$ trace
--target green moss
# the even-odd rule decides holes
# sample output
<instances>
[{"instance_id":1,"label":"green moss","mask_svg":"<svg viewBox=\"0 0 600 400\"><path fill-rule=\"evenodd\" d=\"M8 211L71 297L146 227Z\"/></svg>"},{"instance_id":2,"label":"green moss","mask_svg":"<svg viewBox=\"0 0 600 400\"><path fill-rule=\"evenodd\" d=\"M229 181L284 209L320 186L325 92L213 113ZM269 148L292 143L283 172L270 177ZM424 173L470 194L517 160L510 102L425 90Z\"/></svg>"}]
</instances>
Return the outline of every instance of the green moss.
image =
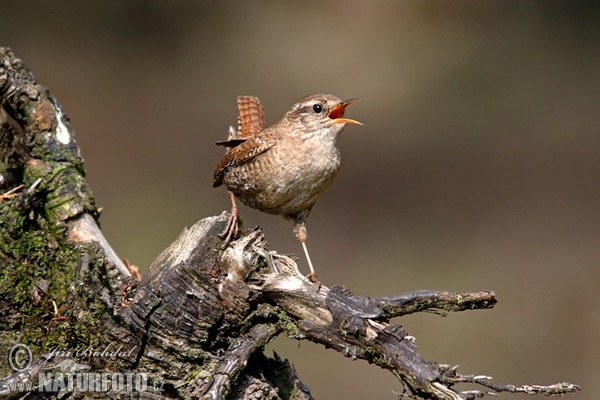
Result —
<instances>
[{"instance_id":1,"label":"green moss","mask_svg":"<svg viewBox=\"0 0 600 400\"><path fill-rule=\"evenodd\" d=\"M201 367L195 369L189 372L185 377L185 381L189 382L193 382L199 379L206 379L210 378L216 369L218 365L218 363L214 361L202 363Z\"/></svg>"},{"instance_id":2,"label":"green moss","mask_svg":"<svg viewBox=\"0 0 600 400\"><path fill-rule=\"evenodd\" d=\"M34 354L42 354L52 347L73 348L75 344L86 343L92 339L88 327L93 317L86 318L70 315L78 298L72 294L82 253L81 249L67 239L66 225L50 221L42 207L38 206L39 199L26 197L22 195L0 203L0 307L8 317L0 321L0 332L5 333L17 331L23 333L13 343L19 342L29 345ZM65 320L54 320L55 314L54 303Z\"/></svg>"},{"instance_id":3,"label":"green moss","mask_svg":"<svg viewBox=\"0 0 600 400\"><path fill-rule=\"evenodd\" d=\"M67 283L73 280L71 267L78 257L69 243L59 243L56 239L65 236L65 227L51 224L44 218L34 214L26 216L16 216L16 211L9 206L3 206L0 215L0 222L2 229L1 247L4 267L0 276L0 296L9 300L27 314L40 310L36 300L37 297L60 299L65 298Z\"/></svg>"},{"instance_id":4,"label":"green moss","mask_svg":"<svg viewBox=\"0 0 600 400\"><path fill-rule=\"evenodd\" d=\"M36 160L27 165L24 172L24 181L26 185L31 185L39 179L41 180L37 189L45 195L44 204L44 210L47 217L50 221L62 221L84 212L95 213L93 197L84 179L84 173L72 165L64 162L59 162Z\"/></svg>"},{"instance_id":5,"label":"green moss","mask_svg":"<svg viewBox=\"0 0 600 400\"><path fill-rule=\"evenodd\" d=\"M281 309L279 309L277 314L278 318L278 324L285 334L287 336L293 339L303 337L303 335L299 329L297 324L297 320L290 316L288 313Z\"/></svg>"}]
</instances>

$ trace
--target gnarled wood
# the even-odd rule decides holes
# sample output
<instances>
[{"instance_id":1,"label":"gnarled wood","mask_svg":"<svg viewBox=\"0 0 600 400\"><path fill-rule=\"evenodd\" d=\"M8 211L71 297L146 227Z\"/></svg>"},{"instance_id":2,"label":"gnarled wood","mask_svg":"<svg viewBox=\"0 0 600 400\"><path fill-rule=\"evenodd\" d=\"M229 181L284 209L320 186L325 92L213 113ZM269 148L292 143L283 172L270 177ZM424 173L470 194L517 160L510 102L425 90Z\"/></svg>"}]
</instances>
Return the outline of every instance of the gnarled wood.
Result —
<instances>
[{"instance_id":1,"label":"gnarled wood","mask_svg":"<svg viewBox=\"0 0 600 400\"><path fill-rule=\"evenodd\" d=\"M0 385L0 394L26 398L32 390L66 399L79 396L77 390L59 385L64 374L98 371L145 373L149 379L146 389L136 394L144 398L163 398L249 399L262 398L308 399L312 396L288 362L262 354L264 346L279 334L322 344L352 358L361 358L392 372L413 396L436 399L468 399L488 394L485 390L455 391L455 383L474 383L495 391L562 394L580 389L571 384L511 386L495 384L486 375L460 375L457 368L422 359L403 327L389 324L391 318L422 311L441 313L492 308L496 301L493 292L459 293L440 291L416 291L395 296L372 298L353 295L348 289L313 284L300 274L293 259L266 249L266 242L260 230L249 231L222 250L219 235L228 220L227 214L205 218L187 229L154 261L143 281L136 280L110 247L97 225L98 212L84 177L83 164L69 122L57 102L8 48L0 48L0 104L4 112L0 115L1 133L0 257L6 285L0 288L0 331L3 355L19 342L30 347L33 358L27 367L15 371L5 368ZM106 398L122 398L122 392L108 388L101 393ZM60 370L63 375L47 373Z\"/></svg>"}]
</instances>

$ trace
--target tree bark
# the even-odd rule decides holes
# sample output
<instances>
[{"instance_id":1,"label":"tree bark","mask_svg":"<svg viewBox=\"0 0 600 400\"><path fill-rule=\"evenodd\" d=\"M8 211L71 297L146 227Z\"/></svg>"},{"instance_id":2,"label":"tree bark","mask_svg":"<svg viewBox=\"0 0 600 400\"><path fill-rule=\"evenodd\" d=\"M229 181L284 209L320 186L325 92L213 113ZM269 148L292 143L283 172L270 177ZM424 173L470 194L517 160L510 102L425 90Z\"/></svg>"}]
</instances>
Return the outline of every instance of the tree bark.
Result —
<instances>
[{"instance_id":1,"label":"tree bark","mask_svg":"<svg viewBox=\"0 0 600 400\"><path fill-rule=\"evenodd\" d=\"M302 276L291 258L266 249L266 241L259 229L244 233L223 249L219 235L227 222L227 213L202 219L186 230L156 258L143 280L137 279L106 242L97 224L99 214L87 184L82 159L67 117L47 89L37 83L33 75L8 48L0 48L1 159L0 172L0 206L2 286L0 290L0 351L9 355L9 363L1 365L0 393L14 398L48 397L75 398L83 392L119 399L127 390L142 398L265 399L311 399L311 394L287 361L263 355L264 346L278 335L316 342L354 359L361 358L393 373L413 397L437 399L470 399L490 393L486 390L530 393L562 394L579 390L578 386L567 383L545 386L526 385L521 387L495 384L485 375L458 375L457 368L424 360L417 352L412 339L401 326L389 324L391 318L421 311L441 313L492 308L496 302L494 292L458 293L442 291L417 291L396 296L375 298L356 296L344 287L315 285ZM111 385L79 387L68 379L93 379L106 371ZM460 392L453 386L460 382L478 384L483 388ZM120 388L114 380L122 377L134 379Z\"/></svg>"}]
</instances>

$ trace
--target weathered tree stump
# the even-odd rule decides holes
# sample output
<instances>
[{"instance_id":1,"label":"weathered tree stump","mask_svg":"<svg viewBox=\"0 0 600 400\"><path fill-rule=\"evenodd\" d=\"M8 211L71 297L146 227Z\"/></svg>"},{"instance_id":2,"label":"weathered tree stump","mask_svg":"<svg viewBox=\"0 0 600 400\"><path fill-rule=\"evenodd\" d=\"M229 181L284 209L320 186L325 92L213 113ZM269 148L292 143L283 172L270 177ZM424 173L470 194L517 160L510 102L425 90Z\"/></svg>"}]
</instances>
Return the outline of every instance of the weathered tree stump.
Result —
<instances>
[{"instance_id":1,"label":"weathered tree stump","mask_svg":"<svg viewBox=\"0 0 600 400\"><path fill-rule=\"evenodd\" d=\"M0 290L0 351L14 357L1 369L0 393L15 398L49 397L78 398L81 391L110 398L121 398L123 394L145 398L257 399L310 399L310 393L287 361L263 355L263 347L278 334L322 344L354 359L364 359L395 374L410 396L435 399L469 399L500 391L529 393L562 394L577 391L578 386L567 383L545 386L526 385L521 387L494 384L487 375L459 375L457 368L424 360L416 351L412 338L401 326L389 324L391 318L422 311L441 313L492 308L496 302L493 292L459 293L440 291L417 291L396 296L375 298L356 296L340 286L330 288L313 284L300 274L293 259L269 250L260 229L247 232L224 249L217 233L223 230L228 214L205 218L185 230L152 264L146 276L139 281L116 255L97 226L98 211L84 177L83 163L67 118L49 91L36 82L32 74L8 48L0 48L1 159L0 174L0 202L2 286ZM482 388L466 391L454 390L455 383L479 384ZM130 379L120 386L118 379Z\"/></svg>"}]
</instances>

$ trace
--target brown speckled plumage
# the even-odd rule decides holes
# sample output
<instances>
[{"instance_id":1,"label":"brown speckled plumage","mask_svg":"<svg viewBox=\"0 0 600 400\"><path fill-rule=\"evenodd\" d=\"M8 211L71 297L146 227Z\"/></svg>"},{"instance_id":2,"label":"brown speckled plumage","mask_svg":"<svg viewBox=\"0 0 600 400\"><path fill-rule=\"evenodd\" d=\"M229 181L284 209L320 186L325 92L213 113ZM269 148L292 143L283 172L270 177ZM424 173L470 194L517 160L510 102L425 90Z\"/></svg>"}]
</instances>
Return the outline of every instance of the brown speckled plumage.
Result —
<instances>
[{"instance_id":1,"label":"brown speckled plumage","mask_svg":"<svg viewBox=\"0 0 600 400\"><path fill-rule=\"evenodd\" d=\"M238 134L236 138L218 144L229 147L224 157L215 169L213 186L217 187L223 184L245 205L267 213L281 215L295 222L294 232L298 240L304 244L306 240L305 222L313 206L320 196L331 184L340 166L340 154L336 146L337 135L347 123L359 123L354 120L343 118L344 108L354 100L343 102L337 97L327 94L317 94L302 98L275 124L257 132L260 128L264 127L264 113L257 98L246 96L237 98L240 113Z\"/></svg>"}]
</instances>

